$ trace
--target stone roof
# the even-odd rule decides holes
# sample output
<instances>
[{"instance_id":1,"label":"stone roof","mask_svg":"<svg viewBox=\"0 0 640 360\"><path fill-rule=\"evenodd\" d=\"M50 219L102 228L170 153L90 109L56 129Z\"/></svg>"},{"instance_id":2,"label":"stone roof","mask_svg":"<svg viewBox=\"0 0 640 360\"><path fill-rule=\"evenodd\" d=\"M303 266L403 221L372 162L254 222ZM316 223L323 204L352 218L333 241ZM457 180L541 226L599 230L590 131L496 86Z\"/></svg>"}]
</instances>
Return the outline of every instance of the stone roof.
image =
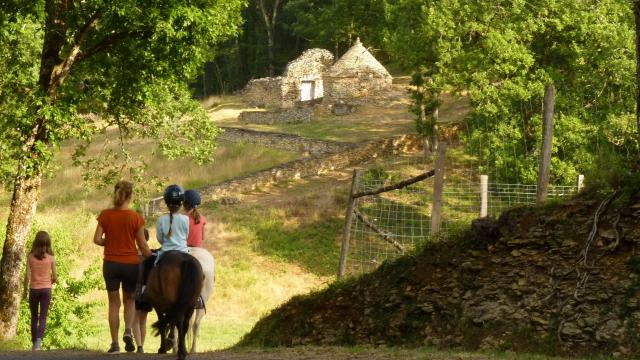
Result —
<instances>
[{"instance_id":1,"label":"stone roof","mask_svg":"<svg viewBox=\"0 0 640 360\"><path fill-rule=\"evenodd\" d=\"M375 58L362 44L358 37L355 43L328 71L327 75L331 77L352 77L358 72L363 72L379 74L382 77L389 77L391 76L383 65L378 62Z\"/></svg>"},{"instance_id":2,"label":"stone roof","mask_svg":"<svg viewBox=\"0 0 640 360\"><path fill-rule=\"evenodd\" d=\"M319 77L334 61L333 54L328 50L316 48L306 50L296 59L288 63L283 75L285 77L294 76L298 76L301 74L315 74Z\"/></svg>"}]
</instances>

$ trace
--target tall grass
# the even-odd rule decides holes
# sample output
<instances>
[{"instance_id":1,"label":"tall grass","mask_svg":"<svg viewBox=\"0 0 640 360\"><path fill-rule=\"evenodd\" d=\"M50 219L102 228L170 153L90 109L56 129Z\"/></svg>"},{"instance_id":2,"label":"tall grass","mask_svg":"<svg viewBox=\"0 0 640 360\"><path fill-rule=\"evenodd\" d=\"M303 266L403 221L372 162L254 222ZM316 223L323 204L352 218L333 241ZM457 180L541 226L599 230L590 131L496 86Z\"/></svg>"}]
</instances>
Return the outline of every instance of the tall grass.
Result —
<instances>
[{"instance_id":1,"label":"tall grass","mask_svg":"<svg viewBox=\"0 0 640 360\"><path fill-rule=\"evenodd\" d=\"M198 165L183 159L169 160L158 154L145 153L145 145L141 143L132 148L133 154L146 156L150 165L147 174L151 176L158 176L166 178L168 183L177 183L186 188L196 188L205 185L218 183L231 178L244 175L299 158L298 154L279 150L260 147L245 143L221 143L218 148L212 156L214 162L204 165ZM71 155L73 146L63 147L59 155L55 160L55 165L59 170L54 173L53 177L44 181L41 200L39 204L39 211L45 211L49 209L62 209L85 208L91 211L96 211L109 206L112 189L108 188L99 190L88 188L82 182L83 169L72 166ZM8 193L0 198L8 203ZM156 192L148 195L157 196ZM142 186L146 184L136 184Z\"/></svg>"}]
</instances>

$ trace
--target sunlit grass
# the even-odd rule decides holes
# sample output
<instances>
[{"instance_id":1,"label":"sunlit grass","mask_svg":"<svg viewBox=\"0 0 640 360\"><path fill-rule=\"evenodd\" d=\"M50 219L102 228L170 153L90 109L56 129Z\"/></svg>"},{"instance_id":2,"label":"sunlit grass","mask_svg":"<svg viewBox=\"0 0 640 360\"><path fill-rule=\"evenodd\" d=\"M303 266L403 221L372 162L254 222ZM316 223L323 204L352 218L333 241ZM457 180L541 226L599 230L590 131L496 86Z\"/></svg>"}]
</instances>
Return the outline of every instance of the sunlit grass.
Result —
<instances>
[{"instance_id":1,"label":"sunlit grass","mask_svg":"<svg viewBox=\"0 0 640 360\"><path fill-rule=\"evenodd\" d=\"M186 188L195 188L211 184L215 184L234 177L241 176L299 158L300 154L242 143L227 143L221 142L212 156L212 163L200 165L191 162L187 159L168 160L159 154L154 155L142 145L132 147L134 155L143 155L150 165L147 173L149 177L158 176L168 179L168 183L177 183ZM40 211L50 208L66 209L71 208L84 208L96 211L109 206L112 191L110 187L101 190L89 189L82 182L83 169L71 165L72 146L63 148L54 161L59 169L52 178L44 181L39 206ZM149 193L150 198L159 195L155 193ZM147 144L150 148L153 144Z\"/></svg>"}]
</instances>

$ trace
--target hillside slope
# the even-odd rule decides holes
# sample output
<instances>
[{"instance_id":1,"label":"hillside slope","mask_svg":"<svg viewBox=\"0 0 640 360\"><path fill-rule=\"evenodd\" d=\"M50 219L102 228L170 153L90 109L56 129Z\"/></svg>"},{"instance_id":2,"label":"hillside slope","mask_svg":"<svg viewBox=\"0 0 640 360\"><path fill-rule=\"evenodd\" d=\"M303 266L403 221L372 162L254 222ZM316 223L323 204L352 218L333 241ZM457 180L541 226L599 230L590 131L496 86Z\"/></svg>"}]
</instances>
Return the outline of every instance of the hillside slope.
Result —
<instances>
[{"instance_id":1,"label":"hillside slope","mask_svg":"<svg viewBox=\"0 0 640 360\"><path fill-rule=\"evenodd\" d=\"M636 357L640 354L640 338L637 330L640 319L640 255L635 255L640 238L640 196L625 194L604 198L598 195L583 194L579 198L538 207L515 208L496 220L476 220L468 232L446 243L430 244L414 256L406 256L393 263L385 264L375 272L359 278L337 283L320 292L294 298L261 320L239 345L264 346L375 344L417 346L426 345L507 350L579 355L595 352Z\"/></svg>"}]
</instances>

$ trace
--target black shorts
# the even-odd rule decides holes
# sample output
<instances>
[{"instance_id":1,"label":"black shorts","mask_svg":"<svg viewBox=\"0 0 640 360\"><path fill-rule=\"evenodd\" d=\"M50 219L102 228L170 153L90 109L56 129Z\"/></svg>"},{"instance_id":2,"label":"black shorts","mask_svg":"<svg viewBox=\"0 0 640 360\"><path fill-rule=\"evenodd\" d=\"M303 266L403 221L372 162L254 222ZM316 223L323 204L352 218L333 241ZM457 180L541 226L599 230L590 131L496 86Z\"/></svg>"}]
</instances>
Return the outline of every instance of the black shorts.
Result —
<instances>
[{"instance_id":1,"label":"black shorts","mask_svg":"<svg viewBox=\"0 0 640 360\"><path fill-rule=\"evenodd\" d=\"M120 287L120 282L122 284L123 291L131 293L135 292L138 277L139 265L137 264L130 264L118 263L105 260L103 262L103 275L105 282L107 291L111 292L118 291Z\"/></svg>"},{"instance_id":2,"label":"black shorts","mask_svg":"<svg viewBox=\"0 0 640 360\"><path fill-rule=\"evenodd\" d=\"M146 312L151 312L153 309L151 305L146 299L142 300L135 299L135 310Z\"/></svg>"}]
</instances>

